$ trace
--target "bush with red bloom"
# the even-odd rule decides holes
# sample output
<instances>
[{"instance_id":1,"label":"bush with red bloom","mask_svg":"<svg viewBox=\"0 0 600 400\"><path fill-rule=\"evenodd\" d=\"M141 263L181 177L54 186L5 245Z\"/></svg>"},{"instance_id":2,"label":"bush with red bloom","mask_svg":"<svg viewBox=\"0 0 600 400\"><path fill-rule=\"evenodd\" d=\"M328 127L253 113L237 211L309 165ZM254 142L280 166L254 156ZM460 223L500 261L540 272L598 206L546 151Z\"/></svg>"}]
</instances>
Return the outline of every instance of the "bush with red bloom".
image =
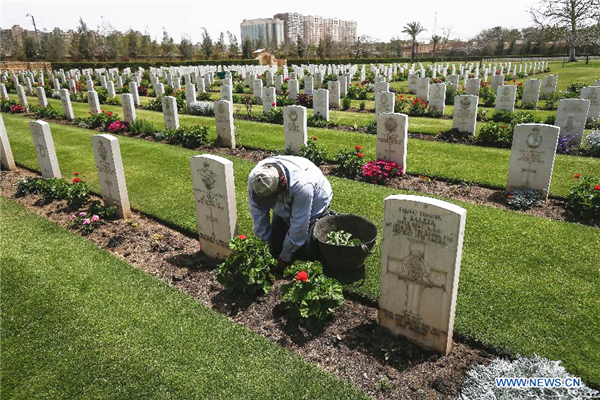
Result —
<instances>
[{"instance_id":1,"label":"bush with red bloom","mask_svg":"<svg viewBox=\"0 0 600 400\"><path fill-rule=\"evenodd\" d=\"M243 235L238 235L238 239L243 240L247 239L247 236L242 234Z\"/></svg>"},{"instance_id":2,"label":"bush with red bloom","mask_svg":"<svg viewBox=\"0 0 600 400\"><path fill-rule=\"evenodd\" d=\"M364 164L363 155L361 152L362 147L358 145L352 150L341 150L335 155L334 160L338 165L337 169L339 173L351 178L358 176L361 172L362 168Z\"/></svg>"},{"instance_id":3,"label":"bush with red bloom","mask_svg":"<svg viewBox=\"0 0 600 400\"><path fill-rule=\"evenodd\" d=\"M600 178L596 177L586 177L579 174L575 174L574 177L577 181L576 185L570 189L570 193L567 197L566 207L581 218L588 219L600 218Z\"/></svg>"},{"instance_id":4,"label":"bush with red bloom","mask_svg":"<svg viewBox=\"0 0 600 400\"><path fill-rule=\"evenodd\" d=\"M355 150L360 151L361 150L361 146L360 145L356 145L358 146L355 146Z\"/></svg>"},{"instance_id":5,"label":"bush with red bloom","mask_svg":"<svg viewBox=\"0 0 600 400\"><path fill-rule=\"evenodd\" d=\"M308 278L308 275L306 271L301 271L296 274L295 280L301 282L307 282Z\"/></svg>"},{"instance_id":6,"label":"bush with red bloom","mask_svg":"<svg viewBox=\"0 0 600 400\"><path fill-rule=\"evenodd\" d=\"M23 106L19 104L15 104L10 107L10 113L16 114L19 113L24 113L25 111L24 107Z\"/></svg>"},{"instance_id":7,"label":"bush with red bloom","mask_svg":"<svg viewBox=\"0 0 600 400\"><path fill-rule=\"evenodd\" d=\"M362 179L369 183L384 184L394 178L403 174L403 169L395 162L380 160L373 160L366 164L362 168Z\"/></svg>"},{"instance_id":8,"label":"bush with red bloom","mask_svg":"<svg viewBox=\"0 0 600 400\"><path fill-rule=\"evenodd\" d=\"M147 87L143 85L139 85L138 88L138 94L141 96L147 96L148 94L148 89Z\"/></svg>"},{"instance_id":9,"label":"bush with red bloom","mask_svg":"<svg viewBox=\"0 0 600 400\"><path fill-rule=\"evenodd\" d=\"M118 134L116 133L121 133L129 130L129 123L124 121L116 121L112 123L111 123L108 128L108 132Z\"/></svg>"},{"instance_id":10,"label":"bush with red bloom","mask_svg":"<svg viewBox=\"0 0 600 400\"><path fill-rule=\"evenodd\" d=\"M276 107L276 103L274 101L271 105L272 107Z\"/></svg>"},{"instance_id":11,"label":"bush with red bloom","mask_svg":"<svg viewBox=\"0 0 600 400\"><path fill-rule=\"evenodd\" d=\"M307 108L313 108L313 97L311 94L303 93L299 93L297 94L296 103L298 105L303 106Z\"/></svg>"}]
</instances>

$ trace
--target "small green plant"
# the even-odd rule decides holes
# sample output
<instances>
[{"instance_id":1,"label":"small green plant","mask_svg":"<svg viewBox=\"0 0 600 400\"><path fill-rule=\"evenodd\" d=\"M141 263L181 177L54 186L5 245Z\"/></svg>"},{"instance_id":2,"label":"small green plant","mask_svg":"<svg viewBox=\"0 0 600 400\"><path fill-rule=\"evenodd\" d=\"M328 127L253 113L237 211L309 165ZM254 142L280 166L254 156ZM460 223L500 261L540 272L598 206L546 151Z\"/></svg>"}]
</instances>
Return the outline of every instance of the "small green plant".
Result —
<instances>
[{"instance_id":1,"label":"small green plant","mask_svg":"<svg viewBox=\"0 0 600 400\"><path fill-rule=\"evenodd\" d=\"M207 101L211 100L211 93L209 92L201 92L197 94L197 99L200 101Z\"/></svg>"},{"instance_id":2,"label":"small green plant","mask_svg":"<svg viewBox=\"0 0 600 400\"><path fill-rule=\"evenodd\" d=\"M507 195L507 202L509 206L515 209L522 210L526 210L531 208L541 203L542 201L542 195L539 191L531 189L526 189L522 190L515 190Z\"/></svg>"},{"instance_id":3,"label":"small green plant","mask_svg":"<svg viewBox=\"0 0 600 400\"><path fill-rule=\"evenodd\" d=\"M586 152L595 157L600 157L600 131L593 131L588 133L585 139L585 148Z\"/></svg>"},{"instance_id":4,"label":"small green plant","mask_svg":"<svg viewBox=\"0 0 600 400\"><path fill-rule=\"evenodd\" d=\"M343 110L347 110L350 108L351 102L351 98L347 96L346 96L342 98L341 103L341 109Z\"/></svg>"},{"instance_id":5,"label":"small green plant","mask_svg":"<svg viewBox=\"0 0 600 400\"><path fill-rule=\"evenodd\" d=\"M500 111L495 111L493 115L492 116L492 121L497 123L502 122L507 123L511 123L513 118L514 113L508 110L498 110Z\"/></svg>"},{"instance_id":6,"label":"small green plant","mask_svg":"<svg viewBox=\"0 0 600 400\"><path fill-rule=\"evenodd\" d=\"M334 162L338 164L337 168L340 173L345 176L353 178L357 176L361 173L364 162L363 155L361 151L362 147L358 145L352 150L341 150L336 154L334 158Z\"/></svg>"},{"instance_id":7,"label":"small green plant","mask_svg":"<svg viewBox=\"0 0 600 400\"><path fill-rule=\"evenodd\" d=\"M164 132L164 137L170 144L177 144L190 149L196 148L206 144L208 141L208 128L203 125L195 125L187 127L180 127L174 130L171 130Z\"/></svg>"},{"instance_id":8,"label":"small green plant","mask_svg":"<svg viewBox=\"0 0 600 400\"><path fill-rule=\"evenodd\" d=\"M324 116L312 114L308 116L307 121L307 126L318 128L326 128L329 126L329 122L323 117Z\"/></svg>"},{"instance_id":9,"label":"small green plant","mask_svg":"<svg viewBox=\"0 0 600 400\"><path fill-rule=\"evenodd\" d=\"M485 84L480 88L479 95L479 97L482 102L483 106L490 107L494 105L496 98L496 94L492 88L489 85Z\"/></svg>"},{"instance_id":10,"label":"small green plant","mask_svg":"<svg viewBox=\"0 0 600 400\"><path fill-rule=\"evenodd\" d=\"M253 294L260 293L268 293L271 287L274 277L270 272L270 267L276 264L276 260L272 257L266 244L254 237L247 237L244 235L240 235L231 240L229 244L232 252L227 258L219 267L217 273L217 279L225 288L227 292L231 292L235 290L240 292Z\"/></svg>"},{"instance_id":11,"label":"small green plant","mask_svg":"<svg viewBox=\"0 0 600 400\"><path fill-rule=\"evenodd\" d=\"M510 123L498 122L489 122L482 126L479 133L477 137L477 142L488 145L498 145L507 146L511 144L513 135L513 129Z\"/></svg>"},{"instance_id":12,"label":"small green plant","mask_svg":"<svg viewBox=\"0 0 600 400\"><path fill-rule=\"evenodd\" d=\"M582 218L589 219L595 218L600 216L600 179L596 177L584 177L579 174L575 174L574 177L577 181L576 185L570 189L570 193L567 197L566 207L576 215Z\"/></svg>"},{"instance_id":13,"label":"small green plant","mask_svg":"<svg viewBox=\"0 0 600 400\"><path fill-rule=\"evenodd\" d=\"M327 319L334 314L334 310L343 304L343 293L341 284L337 280L323 276L323 269L320 263L316 263L309 262L288 267L284 272L284 276L288 277L292 275L293 279L290 283L282 286L282 300L288 311L288 315L292 318L302 318L306 320L306 328L314 331L322 329Z\"/></svg>"},{"instance_id":14,"label":"small green plant","mask_svg":"<svg viewBox=\"0 0 600 400\"><path fill-rule=\"evenodd\" d=\"M17 184L16 196L20 196L31 195L31 194L40 195L45 203L50 203L59 200L67 200L67 206L71 209L76 209L80 207L89 200L89 188L87 184L79 178L79 175L76 171L70 184L64 178L59 179L55 178L45 179L39 177L31 178L23 178Z\"/></svg>"},{"instance_id":15,"label":"small green plant","mask_svg":"<svg viewBox=\"0 0 600 400\"><path fill-rule=\"evenodd\" d=\"M343 230L333 231L327 234L327 244L339 246L361 246L361 241L357 238L353 238L351 233L347 232Z\"/></svg>"},{"instance_id":16,"label":"small green plant","mask_svg":"<svg viewBox=\"0 0 600 400\"><path fill-rule=\"evenodd\" d=\"M376 120L367 125L366 129L366 133L376 135L377 133L377 124Z\"/></svg>"},{"instance_id":17,"label":"small green plant","mask_svg":"<svg viewBox=\"0 0 600 400\"><path fill-rule=\"evenodd\" d=\"M153 123L145 119L138 118L131 122L129 127L131 134L135 136L139 135L146 136L150 136L158 130Z\"/></svg>"},{"instance_id":18,"label":"small green plant","mask_svg":"<svg viewBox=\"0 0 600 400\"><path fill-rule=\"evenodd\" d=\"M452 129L441 131L436 135L436 140L448 142L453 143L472 143L474 139L473 135L471 133L467 132L460 131L459 129L453 128Z\"/></svg>"},{"instance_id":19,"label":"small green plant","mask_svg":"<svg viewBox=\"0 0 600 400\"><path fill-rule=\"evenodd\" d=\"M544 109L548 110L552 110L556 109L559 101L563 96L561 93L557 92L555 93L549 93L544 96L545 104Z\"/></svg>"},{"instance_id":20,"label":"small green plant","mask_svg":"<svg viewBox=\"0 0 600 400\"><path fill-rule=\"evenodd\" d=\"M393 388L393 384L391 383L387 377L383 377L378 383L377 381L376 387L378 391L385 391L389 390Z\"/></svg>"},{"instance_id":21,"label":"small green plant","mask_svg":"<svg viewBox=\"0 0 600 400\"><path fill-rule=\"evenodd\" d=\"M364 111L365 109L366 104L365 101L360 101L359 105L359 109L360 111Z\"/></svg>"},{"instance_id":22,"label":"small green plant","mask_svg":"<svg viewBox=\"0 0 600 400\"><path fill-rule=\"evenodd\" d=\"M299 154L300 156L308 159L313 162L317 166L322 164L325 160L326 154L325 150L321 149L317 142L318 138L314 136L309 140L308 140L306 144L301 147Z\"/></svg>"},{"instance_id":23,"label":"small green plant","mask_svg":"<svg viewBox=\"0 0 600 400\"><path fill-rule=\"evenodd\" d=\"M41 107L33 105L32 104L29 108L30 112L33 113L36 119L55 119L59 118L59 114L57 110L56 110L50 105L49 105L45 107Z\"/></svg>"}]
</instances>

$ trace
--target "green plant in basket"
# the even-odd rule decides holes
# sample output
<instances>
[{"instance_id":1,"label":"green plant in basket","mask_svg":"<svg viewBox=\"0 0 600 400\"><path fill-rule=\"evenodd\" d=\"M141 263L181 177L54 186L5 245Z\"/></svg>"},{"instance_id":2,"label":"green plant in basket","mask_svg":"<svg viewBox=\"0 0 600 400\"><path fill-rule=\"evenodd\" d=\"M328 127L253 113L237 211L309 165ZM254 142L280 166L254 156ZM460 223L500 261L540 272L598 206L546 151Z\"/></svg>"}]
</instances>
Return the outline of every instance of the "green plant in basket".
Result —
<instances>
[{"instance_id":1,"label":"green plant in basket","mask_svg":"<svg viewBox=\"0 0 600 400\"><path fill-rule=\"evenodd\" d=\"M351 233L347 232L343 230L333 231L327 234L327 244L330 244L338 246L361 246L361 241L357 238L353 238Z\"/></svg>"},{"instance_id":2,"label":"green plant in basket","mask_svg":"<svg viewBox=\"0 0 600 400\"><path fill-rule=\"evenodd\" d=\"M219 267L217 273L217 280L225 286L227 292L231 292L235 290L240 292L253 294L260 293L268 293L271 287L274 277L269 270L272 265L276 265L276 261L271 255L267 245L255 237L248 237L244 235L240 235L231 240L229 244L232 252L224 262Z\"/></svg>"},{"instance_id":3,"label":"green plant in basket","mask_svg":"<svg viewBox=\"0 0 600 400\"><path fill-rule=\"evenodd\" d=\"M334 314L336 308L340 307L343 303L344 298L341 284L337 280L326 277L323 273L323 269L321 264L317 262L307 262L288 267L284 272L284 276L288 277L292 275L293 279L290 283L282 286L282 300L288 311L288 315L292 318L304 318L307 322L306 327L310 330L320 330L328 318Z\"/></svg>"}]
</instances>

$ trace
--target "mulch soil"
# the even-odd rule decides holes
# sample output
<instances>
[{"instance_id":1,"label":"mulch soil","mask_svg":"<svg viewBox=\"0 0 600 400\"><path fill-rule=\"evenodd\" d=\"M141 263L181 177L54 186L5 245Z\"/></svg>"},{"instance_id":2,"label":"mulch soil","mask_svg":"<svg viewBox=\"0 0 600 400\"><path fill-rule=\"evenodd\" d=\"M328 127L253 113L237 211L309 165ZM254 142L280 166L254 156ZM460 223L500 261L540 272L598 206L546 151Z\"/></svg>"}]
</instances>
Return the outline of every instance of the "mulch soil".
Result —
<instances>
[{"instance_id":1,"label":"mulch soil","mask_svg":"<svg viewBox=\"0 0 600 400\"><path fill-rule=\"evenodd\" d=\"M489 351L454 339L452 350L447 356L424 350L404 338L393 336L378 326L377 307L370 302L347 298L333 320L328 322L321 332L316 333L306 330L302 322L289 320L280 301L282 284L288 282L280 275L276 275L276 280L270 293L259 297L236 293L227 293L222 285L217 282L215 268L218 262L203 255L197 240L165 226L134 210L131 219L109 221L85 237L90 241L140 269L157 277L238 323L299 355L305 360L317 365L376 399L451 399L457 395L467 370L477 363L487 364L495 355ZM46 204L37 196L15 197L16 185L20 178L39 176L30 171L19 168L13 171L2 171L0 185L1 195L14 199L29 209L67 229L74 210L67 210L65 201ZM229 154L239 156L244 150L231 150ZM252 152L252 157L257 158L259 154ZM429 181L421 184L427 186Z\"/></svg>"}]
</instances>

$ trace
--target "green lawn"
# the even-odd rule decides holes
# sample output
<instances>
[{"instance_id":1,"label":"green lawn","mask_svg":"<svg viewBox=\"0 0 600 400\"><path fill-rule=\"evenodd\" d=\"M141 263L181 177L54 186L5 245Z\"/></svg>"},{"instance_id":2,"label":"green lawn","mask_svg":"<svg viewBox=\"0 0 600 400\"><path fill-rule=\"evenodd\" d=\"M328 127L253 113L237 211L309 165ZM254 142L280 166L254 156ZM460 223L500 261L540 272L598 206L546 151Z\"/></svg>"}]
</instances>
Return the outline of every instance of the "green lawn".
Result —
<instances>
[{"instance_id":1,"label":"green lawn","mask_svg":"<svg viewBox=\"0 0 600 400\"><path fill-rule=\"evenodd\" d=\"M467 181L498 188L504 188L506 184L510 154L509 149L501 149L460 145L448 143L412 139L408 141L407 172L448 179ZM339 150L352 148L356 145L362 145L365 159L370 160L376 158L376 136L372 135L335 130L308 128L309 137L315 135L319 137L319 142L327 152L327 156L330 161ZM592 158L557 155L553 173L551 195L565 197L573 184L573 174L578 174L600 176L600 160ZM236 124L241 142L245 147L269 150L279 150L284 148L283 127L279 125L236 120ZM191 125L201 123L209 126L211 139L216 137L214 118L185 115L180 115L181 125ZM164 129L164 122L162 113L144 110L137 110L137 116L151 121L160 129ZM73 108L76 116L84 117L88 115L88 105L84 103L73 103ZM121 113L121 106L102 106L106 110ZM48 100L57 109L61 110L59 100ZM413 119L409 118L409 125L413 125ZM429 120L434 121L448 122L448 120ZM5 114L7 119L13 117Z\"/></svg>"},{"instance_id":2,"label":"green lawn","mask_svg":"<svg viewBox=\"0 0 600 400\"><path fill-rule=\"evenodd\" d=\"M600 230L575 224L549 220L508 211L454 201L467 209L467 223L459 290L455 328L458 333L512 353L530 354L534 352L555 359L562 359L570 371L600 385L600 337L597 333L600 326L600 276L597 251L600 240ZM197 228L188 158L197 152L178 147L121 137L120 142L130 198L132 206L157 218L179 227L193 235ZM99 190L90 142L91 131L52 123L52 130L62 174L68 177L74 171L79 171L95 191ZM331 177L334 194L334 209L363 216L375 222L381 230L384 197L406 192L384 187ZM28 119L6 114L5 121L16 161L37 171L37 161L27 125ZM254 164L230 157L234 164L240 234L250 232L251 226L246 196L246 179ZM373 299L378 298L380 265L380 243L375 246L375 254L368 258L364 279L345 283L346 289Z\"/></svg>"},{"instance_id":3,"label":"green lawn","mask_svg":"<svg viewBox=\"0 0 600 400\"><path fill-rule=\"evenodd\" d=\"M3 398L20 399L43 398L111 398L134 399L197 398L252 399L312 399L367 398L355 389L277 345L205 307L194 299L128 264L84 239L32 213L11 200L2 197L2 254L2 320L1 347L2 353L1 388Z\"/></svg>"}]
</instances>

